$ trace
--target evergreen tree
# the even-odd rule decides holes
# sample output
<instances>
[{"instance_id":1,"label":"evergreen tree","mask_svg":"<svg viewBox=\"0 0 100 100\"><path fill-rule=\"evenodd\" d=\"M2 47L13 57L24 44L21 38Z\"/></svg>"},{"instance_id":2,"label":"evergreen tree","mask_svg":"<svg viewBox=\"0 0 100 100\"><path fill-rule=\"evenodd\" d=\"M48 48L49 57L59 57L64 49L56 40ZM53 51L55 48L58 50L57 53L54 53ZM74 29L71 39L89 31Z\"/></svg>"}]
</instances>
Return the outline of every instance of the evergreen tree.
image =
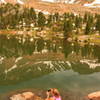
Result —
<instances>
[{"instance_id":1,"label":"evergreen tree","mask_svg":"<svg viewBox=\"0 0 100 100\"><path fill-rule=\"evenodd\" d=\"M68 16L67 13L64 13L63 16L64 20L66 20Z\"/></svg>"},{"instance_id":2,"label":"evergreen tree","mask_svg":"<svg viewBox=\"0 0 100 100\"><path fill-rule=\"evenodd\" d=\"M99 16L96 22L96 30L99 31L100 34L100 18Z\"/></svg>"},{"instance_id":3,"label":"evergreen tree","mask_svg":"<svg viewBox=\"0 0 100 100\"><path fill-rule=\"evenodd\" d=\"M86 25L85 32L86 36L87 35L91 32L91 23L88 21Z\"/></svg>"},{"instance_id":4,"label":"evergreen tree","mask_svg":"<svg viewBox=\"0 0 100 100\"><path fill-rule=\"evenodd\" d=\"M85 13L83 21L85 24L88 20L88 13Z\"/></svg>"},{"instance_id":5,"label":"evergreen tree","mask_svg":"<svg viewBox=\"0 0 100 100\"><path fill-rule=\"evenodd\" d=\"M37 23L38 21L38 26L42 28L45 26L46 19L43 13L41 12L39 12L38 15L38 19Z\"/></svg>"},{"instance_id":6,"label":"evergreen tree","mask_svg":"<svg viewBox=\"0 0 100 100\"><path fill-rule=\"evenodd\" d=\"M59 13L55 13L54 15L55 21L56 22L60 20L60 16Z\"/></svg>"},{"instance_id":7,"label":"evergreen tree","mask_svg":"<svg viewBox=\"0 0 100 100\"><path fill-rule=\"evenodd\" d=\"M35 8L30 8L30 16L33 21L36 21L37 16L36 18L36 13L34 9Z\"/></svg>"},{"instance_id":8,"label":"evergreen tree","mask_svg":"<svg viewBox=\"0 0 100 100\"><path fill-rule=\"evenodd\" d=\"M50 28L53 22L53 15L49 15L47 20L47 24Z\"/></svg>"},{"instance_id":9,"label":"evergreen tree","mask_svg":"<svg viewBox=\"0 0 100 100\"><path fill-rule=\"evenodd\" d=\"M68 20L64 22L64 26L63 29L64 33L64 37L67 38L71 35L73 28L73 26L71 20Z\"/></svg>"},{"instance_id":10,"label":"evergreen tree","mask_svg":"<svg viewBox=\"0 0 100 100\"><path fill-rule=\"evenodd\" d=\"M82 18L79 16L80 17L76 16L75 20L75 24L76 28L80 28L82 25Z\"/></svg>"},{"instance_id":11,"label":"evergreen tree","mask_svg":"<svg viewBox=\"0 0 100 100\"><path fill-rule=\"evenodd\" d=\"M94 23L93 20L93 16L89 15L88 18L88 20L86 24L85 33L86 35L92 32Z\"/></svg>"}]
</instances>

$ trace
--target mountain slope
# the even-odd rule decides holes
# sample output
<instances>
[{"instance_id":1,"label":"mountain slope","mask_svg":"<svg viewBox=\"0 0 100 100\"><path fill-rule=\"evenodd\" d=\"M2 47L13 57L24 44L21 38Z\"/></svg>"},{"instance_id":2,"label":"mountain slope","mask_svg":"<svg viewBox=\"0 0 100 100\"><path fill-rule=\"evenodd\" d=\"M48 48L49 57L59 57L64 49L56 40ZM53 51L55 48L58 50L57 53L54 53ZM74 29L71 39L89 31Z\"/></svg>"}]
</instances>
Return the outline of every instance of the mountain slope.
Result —
<instances>
[{"instance_id":1,"label":"mountain slope","mask_svg":"<svg viewBox=\"0 0 100 100\"><path fill-rule=\"evenodd\" d=\"M18 3L25 6L26 7L33 7L37 10L39 11L52 13L57 12L62 13L67 12L71 12L76 14L80 14L82 15L86 12L95 13L99 13L100 15L100 8L99 3L100 5L100 0L58 0L60 1L56 0L55 1L53 0L48 0L48 3L47 0L41 0L43 1L39 0L0 0L1 3L7 3L7 2L15 4L16 3ZM97 5L98 3L98 7ZM44 1L46 2L43 2ZM65 2L67 3L64 3Z\"/></svg>"},{"instance_id":2,"label":"mountain slope","mask_svg":"<svg viewBox=\"0 0 100 100\"><path fill-rule=\"evenodd\" d=\"M5 3L3 4L10 3L18 3L22 5L24 4L24 2L20 0L0 0L0 3Z\"/></svg>"},{"instance_id":3,"label":"mountain slope","mask_svg":"<svg viewBox=\"0 0 100 100\"><path fill-rule=\"evenodd\" d=\"M24 1L28 1L29 2L34 1L32 2L37 1L43 1L56 3L59 2L71 4L80 4L89 3L94 1L96 0L26 0L22 1L24 0L0 0L1 3L5 3L9 2L13 3L11 2L16 3L18 3L23 4L24 2ZM98 1L100 2L99 0Z\"/></svg>"}]
</instances>

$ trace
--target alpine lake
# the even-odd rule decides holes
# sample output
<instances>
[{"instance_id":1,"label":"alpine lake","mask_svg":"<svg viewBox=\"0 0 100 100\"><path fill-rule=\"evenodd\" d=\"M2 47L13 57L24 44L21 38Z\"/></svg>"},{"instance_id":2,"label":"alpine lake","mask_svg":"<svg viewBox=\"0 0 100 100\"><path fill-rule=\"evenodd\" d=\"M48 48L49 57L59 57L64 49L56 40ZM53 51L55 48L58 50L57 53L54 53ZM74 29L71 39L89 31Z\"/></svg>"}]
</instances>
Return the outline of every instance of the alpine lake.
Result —
<instances>
[{"instance_id":1,"label":"alpine lake","mask_svg":"<svg viewBox=\"0 0 100 100\"><path fill-rule=\"evenodd\" d=\"M89 43L80 44L77 42L69 42L65 40L56 38L52 39L44 39L40 37L34 37L27 35L28 36L20 35L12 35L0 34L0 95L1 99L0 100L4 100L3 98L7 96L11 93L17 91L23 90L25 89L29 89L37 91L44 91L44 93L50 88L57 88L60 92L64 100L75 100L85 100L85 98L88 94L89 93L100 90L100 46Z\"/></svg>"}]
</instances>

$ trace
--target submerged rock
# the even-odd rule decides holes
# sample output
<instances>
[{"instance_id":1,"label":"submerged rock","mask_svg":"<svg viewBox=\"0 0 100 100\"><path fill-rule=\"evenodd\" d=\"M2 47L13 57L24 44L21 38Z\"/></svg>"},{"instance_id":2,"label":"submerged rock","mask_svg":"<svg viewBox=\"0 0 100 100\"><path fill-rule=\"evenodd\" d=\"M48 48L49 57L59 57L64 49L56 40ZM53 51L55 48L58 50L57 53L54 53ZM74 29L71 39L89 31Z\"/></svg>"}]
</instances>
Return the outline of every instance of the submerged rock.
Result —
<instances>
[{"instance_id":1,"label":"submerged rock","mask_svg":"<svg viewBox=\"0 0 100 100\"><path fill-rule=\"evenodd\" d=\"M44 100L40 97L39 97L33 93L31 92L23 92L23 93L12 95L10 98L10 100Z\"/></svg>"}]
</instances>

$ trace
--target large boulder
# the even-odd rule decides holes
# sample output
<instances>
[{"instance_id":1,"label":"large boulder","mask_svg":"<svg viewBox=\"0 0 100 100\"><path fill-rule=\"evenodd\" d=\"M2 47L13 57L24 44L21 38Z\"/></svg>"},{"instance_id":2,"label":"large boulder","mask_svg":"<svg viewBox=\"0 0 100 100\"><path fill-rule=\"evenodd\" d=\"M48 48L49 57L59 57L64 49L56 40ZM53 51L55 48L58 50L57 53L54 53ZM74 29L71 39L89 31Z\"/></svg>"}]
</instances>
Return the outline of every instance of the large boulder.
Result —
<instances>
[{"instance_id":1,"label":"large boulder","mask_svg":"<svg viewBox=\"0 0 100 100\"><path fill-rule=\"evenodd\" d=\"M30 100L28 99L34 98L35 94L34 96L34 93L30 92L25 92L21 94L23 95L22 96L26 99L24 100Z\"/></svg>"},{"instance_id":2,"label":"large boulder","mask_svg":"<svg viewBox=\"0 0 100 100\"><path fill-rule=\"evenodd\" d=\"M94 92L89 94L88 95L89 100L100 100L100 91L96 91L98 92Z\"/></svg>"},{"instance_id":3,"label":"large boulder","mask_svg":"<svg viewBox=\"0 0 100 100\"><path fill-rule=\"evenodd\" d=\"M12 95L10 98L10 100L44 100L42 98L35 95L34 93L30 92L23 92L23 93Z\"/></svg>"},{"instance_id":4,"label":"large boulder","mask_svg":"<svg viewBox=\"0 0 100 100\"><path fill-rule=\"evenodd\" d=\"M10 100L25 100L25 99L21 94L17 94L12 96L11 95Z\"/></svg>"}]
</instances>

